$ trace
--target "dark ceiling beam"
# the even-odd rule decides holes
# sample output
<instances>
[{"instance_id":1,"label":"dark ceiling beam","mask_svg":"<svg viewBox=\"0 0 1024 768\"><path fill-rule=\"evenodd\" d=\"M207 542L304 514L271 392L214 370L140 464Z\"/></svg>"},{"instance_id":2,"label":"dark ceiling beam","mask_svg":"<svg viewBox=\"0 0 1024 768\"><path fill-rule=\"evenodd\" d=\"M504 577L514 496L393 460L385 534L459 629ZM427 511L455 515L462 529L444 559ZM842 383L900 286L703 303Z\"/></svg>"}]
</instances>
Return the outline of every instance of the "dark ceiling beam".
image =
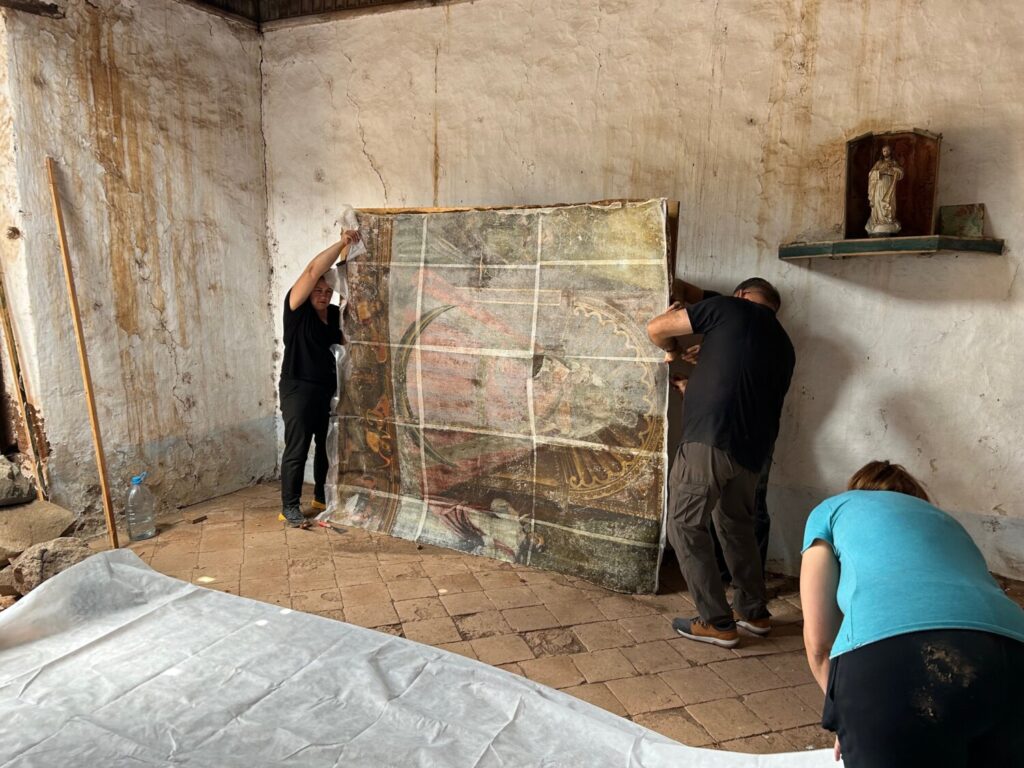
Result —
<instances>
[{"instance_id":1,"label":"dark ceiling beam","mask_svg":"<svg viewBox=\"0 0 1024 768\"><path fill-rule=\"evenodd\" d=\"M356 10L407 3L412 0L259 0L260 22L276 21L280 20L327 13Z\"/></svg>"},{"instance_id":2,"label":"dark ceiling beam","mask_svg":"<svg viewBox=\"0 0 1024 768\"><path fill-rule=\"evenodd\" d=\"M64 18L64 11L56 2L47 2L40 0L0 0L0 8L7 8L53 18Z\"/></svg>"},{"instance_id":3,"label":"dark ceiling beam","mask_svg":"<svg viewBox=\"0 0 1024 768\"><path fill-rule=\"evenodd\" d=\"M260 0L193 0L199 4L227 14L244 18L258 23L260 19Z\"/></svg>"},{"instance_id":4,"label":"dark ceiling beam","mask_svg":"<svg viewBox=\"0 0 1024 768\"><path fill-rule=\"evenodd\" d=\"M437 5L454 0L179 0L191 4L232 17L248 20L257 24L341 12L366 10L388 6L409 5ZM37 0L0 0L0 6L21 7L32 6L39 12L53 3Z\"/></svg>"}]
</instances>

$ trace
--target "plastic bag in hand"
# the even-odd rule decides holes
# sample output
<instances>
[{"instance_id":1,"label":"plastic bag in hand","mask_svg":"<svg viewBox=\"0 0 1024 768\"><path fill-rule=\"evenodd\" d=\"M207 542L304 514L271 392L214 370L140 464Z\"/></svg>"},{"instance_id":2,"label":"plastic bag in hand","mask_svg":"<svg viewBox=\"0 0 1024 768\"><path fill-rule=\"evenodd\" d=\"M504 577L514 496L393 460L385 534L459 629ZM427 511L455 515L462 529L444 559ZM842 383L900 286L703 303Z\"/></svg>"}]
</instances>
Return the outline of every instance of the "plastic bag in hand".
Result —
<instances>
[{"instance_id":1,"label":"plastic bag in hand","mask_svg":"<svg viewBox=\"0 0 1024 768\"><path fill-rule=\"evenodd\" d=\"M340 215L337 222L343 230L354 230L359 231L359 224L357 216L353 207L348 205L343 205ZM366 254L366 247L361 239L349 247L348 255L348 259L354 259Z\"/></svg>"}]
</instances>

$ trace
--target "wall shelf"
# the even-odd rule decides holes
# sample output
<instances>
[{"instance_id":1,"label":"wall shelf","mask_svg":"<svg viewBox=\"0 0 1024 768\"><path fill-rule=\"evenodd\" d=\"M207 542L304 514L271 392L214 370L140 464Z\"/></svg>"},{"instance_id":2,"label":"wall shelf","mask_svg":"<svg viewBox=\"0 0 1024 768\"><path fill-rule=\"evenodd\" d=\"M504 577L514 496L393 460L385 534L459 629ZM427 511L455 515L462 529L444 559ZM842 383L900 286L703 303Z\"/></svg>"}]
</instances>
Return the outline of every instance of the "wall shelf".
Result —
<instances>
[{"instance_id":1,"label":"wall shelf","mask_svg":"<svg viewBox=\"0 0 1024 768\"><path fill-rule=\"evenodd\" d=\"M992 238L973 238L938 235L855 239L831 241L786 243L779 246L779 258L783 260L795 260L822 257L844 257L895 254L931 254L943 251L952 251L1003 254L1004 240Z\"/></svg>"}]
</instances>

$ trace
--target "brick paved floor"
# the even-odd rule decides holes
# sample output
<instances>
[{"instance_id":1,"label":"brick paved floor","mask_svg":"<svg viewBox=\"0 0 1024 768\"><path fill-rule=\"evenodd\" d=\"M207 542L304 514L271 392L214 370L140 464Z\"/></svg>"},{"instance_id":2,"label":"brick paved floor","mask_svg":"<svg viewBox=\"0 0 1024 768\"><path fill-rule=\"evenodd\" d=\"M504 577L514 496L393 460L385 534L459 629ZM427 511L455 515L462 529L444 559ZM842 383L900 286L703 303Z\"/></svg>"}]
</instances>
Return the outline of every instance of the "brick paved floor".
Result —
<instances>
[{"instance_id":1,"label":"brick paved floor","mask_svg":"<svg viewBox=\"0 0 1024 768\"><path fill-rule=\"evenodd\" d=\"M776 628L768 639L744 634L741 646L733 651L679 638L669 626L672 616L696 614L673 569L664 570L663 595L625 596L597 587L581 579L425 546L357 529L286 530L277 519L280 506L278 486L267 483L188 508L187 513L206 513L205 522L164 525L155 539L130 545L155 570L196 584L364 626L440 647L494 665L569 693L684 743L747 752L784 752L832 746L832 737L818 726L822 697L807 668L802 648L800 603L796 592L781 593L770 603Z\"/></svg>"}]
</instances>

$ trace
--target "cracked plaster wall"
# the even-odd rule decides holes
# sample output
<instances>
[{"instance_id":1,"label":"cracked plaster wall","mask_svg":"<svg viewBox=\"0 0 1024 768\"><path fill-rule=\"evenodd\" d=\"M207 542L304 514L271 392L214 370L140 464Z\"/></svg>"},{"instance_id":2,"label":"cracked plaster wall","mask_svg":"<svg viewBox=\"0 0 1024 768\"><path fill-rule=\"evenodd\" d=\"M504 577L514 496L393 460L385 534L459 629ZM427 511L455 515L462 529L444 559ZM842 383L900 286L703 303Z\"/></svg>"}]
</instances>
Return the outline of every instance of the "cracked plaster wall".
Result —
<instances>
[{"instance_id":1,"label":"cracked plaster wall","mask_svg":"<svg viewBox=\"0 0 1024 768\"><path fill-rule=\"evenodd\" d=\"M18 239L8 236L14 233L8 230L16 218L18 205L17 184L14 161L13 113L9 77L6 25L6 18L0 13L0 222L9 222L0 227L0 264L6 272L10 272L18 259L19 247ZM3 338L0 342L0 369L3 379L3 392L6 403L0 403L0 417L7 418L15 417L16 409L10 398L15 391L15 382L9 361L8 341L5 334L0 334Z\"/></svg>"},{"instance_id":2,"label":"cracked plaster wall","mask_svg":"<svg viewBox=\"0 0 1024 768\"><path fill-rule=\"evenodd\" d=\"M57 158L67 227L115 506L121 508L130 475L149 469L157 496L167 505L182 505L229 492L276 471L275 396L270 372L274 344L267 298L271 271L266 258L264 148L260 124L260 39L255 29L170 0L68 0L62 20L6 10L3 58L12 97L0 130L6 160L0 179L1 226L18 226L23 237L0 242L30 396L41 412L49 445L48 466L54 500L84 513L86 525L102 519L93 449L45 170L46 155Z\"/></svg>"},{"instance_id":3,"label":"cracked plaster wall","mask_svg":"<svg viewBox=\"0 0 1024 768\"><path fill-rule=\"evenodd\" d=\"M1024 578L1024 444L1021 433L1024 315L1024 281L1015 280L1021 265L1024 140L1024 61L1016 53L1024 25L1016 0L994 0L983 8L956 0L897 2L784 0L665 3L652 0L482 0L431 8L409 8L267 27L264 37L264 109L274 307L305 262L334 237L337 207L540 203L665 196L683 201L678 266L682 277L721 291L756 273L777 283L786 303L781 316L796 344L798 364L778 444L770 501L774 518L772 557L795 569L803 521L814 502L841 489L850 473L872 457L901 461L926 482L936 501L964 521L996 572ZM914 127L944 133L938 204L985 202L993 233L1008 240L1003 257L947 253L928 258L901 256L781 263L775 253L780 241L841 237L845 141L862 133Z\"/></svg>"}]
</instances>

